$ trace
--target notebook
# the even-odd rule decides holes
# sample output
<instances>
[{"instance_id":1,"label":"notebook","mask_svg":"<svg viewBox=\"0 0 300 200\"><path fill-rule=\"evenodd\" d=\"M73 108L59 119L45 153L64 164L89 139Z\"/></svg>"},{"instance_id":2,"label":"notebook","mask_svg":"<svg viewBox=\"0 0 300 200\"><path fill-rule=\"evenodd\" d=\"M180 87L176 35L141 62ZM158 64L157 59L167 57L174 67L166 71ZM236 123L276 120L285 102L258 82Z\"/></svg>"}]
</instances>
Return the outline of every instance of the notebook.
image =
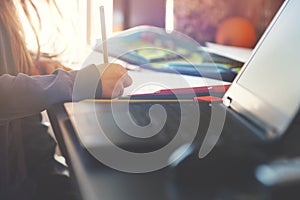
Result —
<instances>
[{"instance_id":1,"label":"notebook","mask_svg":"<svg viewBox=\"0 0 300 200\"><path fill-rule=\"evenodd\" d=\"M106 41L108 54L109 55L124 61L130 64L137 65L141 68L160 72L173 73L178 73L193 76L217 79L223 78L221 79L225 81L232 82L238 71L241 66L241 62L231 58L215 54L214 52L210 52L191 38L179 32L175 31L169 32L162 28L150 26L137 26L123 31L119 33L115 34ZM93 51L101 53L103 52L103 41L98 40Z\"/></svg>"},{"instance_id":2,"label":"notebook","mask_svg":"<svg viewBox=\"0 0 300 200\"><path fill-rule=\"evenodd\" d=\"M299 57L300 47L300 27L298 24L300 1L296 0L287 0L282 6L255 48L251 57L245 64L240 72L223 97L223 102L216 105L224 109L226 113L225 118L230 115L236 118L233 127L242 127L247 126L259 140L270 140L277 139L284 135L293 120L299 111L300 90L299 85L300 63ZM91 102L81 102L77 103L66 103L65 107L70 117L75 130L84 146L88 148L100 148L110 143L102 136L100 137L99 131L109 131L111 141L119 143L129 143L125 146L130 146L130 140L119 136L122 132L115 122L112 114L114 112L117 116L122 115L124 107L115 107L114 109L106 103L94 102L91 107ZM203 142L209 143L209 147L202 149L202 156L206 155L216 142L221 133L214 135L206 135ZM155 130L155 123L160 124L158 117L157 122L153 122L150 131L162 131L165 127L159 130ZM131 143L140 142L144 145L143 138L139 138ZM120 116L121 120L126 121L127 119ZM176 113L172 113L172 117L176 117ZM164 107L169 103L163 103ZM140 103L140 107L145 106ZM191 126L198 121L194 121ZM122 126L127 126L124 122ZM162 134L158 134L158 139ZM175 125L178 121L172 123ZM189 104L196 104L192 102Z\"/></svg>"}]
</instances>

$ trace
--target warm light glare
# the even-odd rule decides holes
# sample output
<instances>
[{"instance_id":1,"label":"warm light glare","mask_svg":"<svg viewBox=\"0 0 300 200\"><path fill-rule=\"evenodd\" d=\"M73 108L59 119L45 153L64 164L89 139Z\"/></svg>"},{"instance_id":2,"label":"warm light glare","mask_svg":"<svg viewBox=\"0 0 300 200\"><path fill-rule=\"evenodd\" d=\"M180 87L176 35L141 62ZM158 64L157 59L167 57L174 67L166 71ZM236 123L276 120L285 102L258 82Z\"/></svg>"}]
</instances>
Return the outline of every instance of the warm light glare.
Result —
<instances>
[{"instance_id":1,"label":"warm light glare","mask_svg":"<svg viewBox=\"0 0 300 200\"><path fill-rule=\"evenodd\" d=\"M107 36L108 38L113 33L113 1L103 0L89 0L85 1L77 0L78 1L70 0L65 0L63 1L57 1L58 8L63 14L63 18L60 17L53 4L50 4L51 8L49 8L49 4L45 1L36 1L35 5L39 11L42 21L42 29L38 31L39 40L41 45L41 51L48 53L58 53L63 52L63 55L60 56L63 62L80 62L93 45L95 44L97 39L101 38L101 26L99 9L100 5L104 5L105 9L106 28ZM26 41L29 49L33 51L37 50L37 46L33 32L23 12L21 12L21 18L26 34ZM33 22L37 28L38 26L38 20L33 17ZM30 7L30 13L34 14L34 9ZM23 10L19 6L18 9Z\"/></svg>"}]
</instances>

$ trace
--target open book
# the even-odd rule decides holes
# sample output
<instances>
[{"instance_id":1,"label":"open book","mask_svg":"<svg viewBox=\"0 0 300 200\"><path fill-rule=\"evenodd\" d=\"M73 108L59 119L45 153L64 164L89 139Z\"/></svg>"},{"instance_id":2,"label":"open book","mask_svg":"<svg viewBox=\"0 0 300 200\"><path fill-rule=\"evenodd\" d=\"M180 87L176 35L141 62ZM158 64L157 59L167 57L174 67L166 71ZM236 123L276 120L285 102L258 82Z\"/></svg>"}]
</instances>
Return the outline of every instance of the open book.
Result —
<instances>
[{"instance_id":1,"label":"open book","mask_svg":"<svg viewBox=\"0 0 300 200\"><path fill-rule=\"evenodd\" d=\"M135 65L152 70L173 73L178 73L188 75L199 76L221 80L227 81L231 82L237 74L236 70L231 68L232 66L224 61L216 63L215 60L215 55L213 56L202 48L201 45L191 38L181 33L174 31L169 33L164 29L151 26L138 26L118 33L107 39L108 55ZM98 40L94 50L102 53L102 41ZM228 59L231 62L232 64L232 60Z\"/></svg>"}]
</instances>

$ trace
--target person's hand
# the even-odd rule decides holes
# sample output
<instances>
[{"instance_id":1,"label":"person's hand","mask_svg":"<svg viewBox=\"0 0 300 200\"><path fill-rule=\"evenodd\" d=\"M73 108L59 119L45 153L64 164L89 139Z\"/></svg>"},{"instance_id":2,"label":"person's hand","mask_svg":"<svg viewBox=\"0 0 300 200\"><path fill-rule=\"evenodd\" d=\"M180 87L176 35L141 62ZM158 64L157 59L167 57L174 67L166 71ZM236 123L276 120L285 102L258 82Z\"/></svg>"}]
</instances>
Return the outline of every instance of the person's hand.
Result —
<instances>
[{"instance_id":1,"label":"person's hand","mask_svg":"<svg viewBox=\"0 0 300 200\"><path fill-rule=\"evenodd\" d=\"M103 72L101 77L102 85L102 97L107 98L113 98L122 95L123 93L124 88L129 86L132 84L132 80L130 76L128 75L127 70L123 67L121 65L112 63L107 66Z\"/></svg>"},{"instance_id":2,"label":"person's hand","mask_svg":"<svg viewBox=\"0 0 300 200\"><path fill-rule=\"evenodd\" d=\"M30 70L30 74L33 75L43 75L50 74L56 70L57 69L62 69L68 71L72 70L71 69L62 65L59 61L53 60L49 58L43 57L42 57L38 60L34 61L34 65L36 65Z\"/></svg>"}]
</instances>

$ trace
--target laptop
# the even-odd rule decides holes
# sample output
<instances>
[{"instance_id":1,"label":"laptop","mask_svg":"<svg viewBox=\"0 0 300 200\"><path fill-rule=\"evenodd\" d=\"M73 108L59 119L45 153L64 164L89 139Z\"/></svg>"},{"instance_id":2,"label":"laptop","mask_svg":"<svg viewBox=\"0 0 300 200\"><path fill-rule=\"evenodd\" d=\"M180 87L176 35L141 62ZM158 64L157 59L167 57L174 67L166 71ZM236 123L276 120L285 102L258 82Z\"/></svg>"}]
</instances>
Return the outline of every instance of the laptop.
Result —
<instances>
[{"instance_id":1,"label":"laptop","mask_svg":"<svg viewBox=\"0 0 300 200\"><path fill-rule=\"evenodd\" d=\"M296 0L286 0L255 48L252 55L233 82L223 97L223 102L212 105L222 112L215 119L223 120L220 128L229 129L236 134L243 134L244 129L260 141L270 141L280 139L286 132L299 112L300 92L299 84L300 64L299 54L300 50L300 28L298 24L300 1ZM84 147L97 153L110 152L103 149L114 143L124 144L124 149L137 150L129 148L138 142L143 147L149 142L157 144L153 149L157 151L177 136L164 137L171 128L177 129L180 127L171 127L170 123L179 125L181 119L176 119L176 115L183 115L182 110L177 113L173 111L179 108L186 109L177 104L168 102L147 104L134 104L132 109L127 107L127 104L117 103L112 104L94 101L94 102L83 101L78 103L66 103L65 108L70 117L73 126ZM188 118L189 123L185 125L187 136L190 128L198 128L197 134L203 134L199 130L203 126L209 127L209 122L212 118L212 113L205 114L208 109L213 109L210 103L184 102L187 112L184 113L197 116ZM218 130L217 133L208 132L200 137L193 135L186 143L193 142L192 139L201 138L202 145L199 151L200 158L206 156L214 146L223 132ZM145 123L141 122L144 127L148 127L149 136L142 137L137 139L138 135L125 134L119 126L130 129L126 123L136 123L128 120L126 116L131 116L133 120L143 118L137 113L146 115ZM165 107L167 115L172 117L167 119L166 125L161 126L163 119L161 114L157 115L156 120L148 126L152 119L149 113L150 107L155 104L159 104ZM194 119L199 119L197 108L201 113L201 123ZM121 125L115 122L115 116L121 120ZM158 135L151 135L152 131L158 131ZM173 152L168 152L170 157L177 149L173 148ZM98 132L108 132L109 136L101 134ZM124 115L129 109L133 110L128 115ZM139 110L148 106L147 110ZM202 116L206 116L208 120L204 120ZM156 124L162 127L158 130ZM107 155L114 156L113 152ZM144 150L138 151L145 154ZM125 159L121 156L120 161ZM165 142L160 143L160 139ZM134 170L139 170L133 166ZM137 107L138 111L134 111Z\"/></svg>"},{"instance_id":2,"label":"laptop","mask_svg":"<svg viewBox=\"0 0 300 200\"><path fill-rule=\"evenodd\" d=\"M254 53L248 61L243 67L241 71L224 97L224 105L233 110L240 115L263 130L263 135L269 139L281 137L285 133L295 116L299 112L300 98L300 91L298 77L300 70L300 62L299 58L300 46L300 41L298 38L300 31L297 20L299 16L297 9L300 5L300 1L291 0L285 2L280 9L267 30L255 48Z\"/></svg>"}]
</instances>

